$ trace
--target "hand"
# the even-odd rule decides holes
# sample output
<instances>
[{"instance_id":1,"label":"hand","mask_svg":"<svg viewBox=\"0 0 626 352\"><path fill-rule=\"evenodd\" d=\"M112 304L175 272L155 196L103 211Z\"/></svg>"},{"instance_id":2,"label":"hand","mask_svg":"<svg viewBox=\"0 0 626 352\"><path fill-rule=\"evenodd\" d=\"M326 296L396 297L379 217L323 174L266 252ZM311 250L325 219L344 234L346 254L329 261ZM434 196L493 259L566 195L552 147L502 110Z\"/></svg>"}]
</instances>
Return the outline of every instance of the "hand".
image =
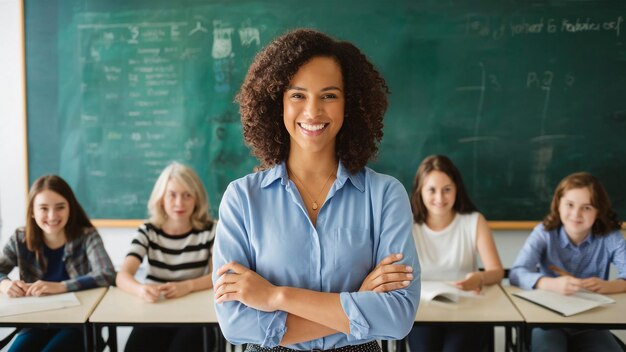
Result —
<instances>
[{"instance_id":1,"label":"hand","mask_svg":"<svg viewBox=\"0 0 626 352\"><path fill-rule=\"evenodd\" d=\"M4 279L0 284L0 291L6 295L10 297L21 297L25 296L28 289L29 285L22 280L12 281L8 279Z\"/></svg>"},{"instance_id":2,"label":"hand","mask_svg":"<svg viewBox=\"0 0 626 352\"><path fill-rule=\"evenodd\" d=\"M163 294L165 298L169 299L176 298L184 296L188 294L192 291L191 282L187 281L182 281L180 282L169 282L158 287L159 291Z\"/></svg>"},{"instance_id":3,"label":"hand","mask_svg":"<svg viewBox=\"0 0 626 352\"><path fill-rule=\"evenodd\" d=\"M387 292L403 288L408 286L413 278L413 267L400 264L392 264L402 259L403 255L399 253L397 254L392 254L384 258L368 275L364 280L359 290L360 292L364 291Z\"/></svg>"},{"instance_id":4,"label":"hand","mask_svg":"<svg viewBox=\"0 0 626 352\"><path fill-rule=\"evenodd\" d=\"M479 272L471 272L466 275L464 280L454 282L454 285L458 288L462 290L468 291L472 290L476 292L476 293L480 293L482 289L484 280L483 273Z\"/></svg>"},{"instance_id":5,"label":"hand","mask_svg":"<svg viewBox=\"0 0 626 352\"><path fill-rule=\"evenodd\" d=\"M159 286L155 285L151 285L145 284L140 286L137 292L137 296L138 296L142 299L147 302L152 303L156 302L159 298L160 297L160 293Z\"/></svg>"},{"instance_id":6,"label":"hand","mask_svg":"<svg viewBox=\"0 0 626 352\"><path fill-rule=\"evenodd\" d=\"M581 279L581 287L594 292L601 293L614 293L610 289L609 285L609 281L603 280L597 277L590 277L592 278Z\"/></svg>"},{"instance_id":7,"label":"hand","mask_svg":"<svg viewBox=\"0 0 626 352\"><path fill-rule=\"evenodd\" d=\"M565 295L569 295L573 294L578 291L582 288L582 280L571 276L562 276L555 278L543 277L539 280L537 284L537 288L543 288L557 292Z\"/></svg>"},{"instance_id":8,"label":"hand","mask_svg":"<svg viewBox=\"0 0 626 352\"><path fill-rule=\"evenodd\" d=\"M233 261L220 267L217 272L218 279L215 283L214 289L216 302L221 303L231 301L238 301L252 308L267 312L272 312L278 309L276 301L278 293L277 287L273 285L255 272Z\"/></svg>"},{"instance_id":9,"label":"hand","mask_svg":"<svg viewBox=\"0 0 626 352\"><path fill-rule=\"evenodd\" d=\"M30 284L26 292L26 296L40 296L53 294L57 294L67 292L67 288L63 282L51 282L39 280L34 283Z\"/></svg>"}]
</instances>

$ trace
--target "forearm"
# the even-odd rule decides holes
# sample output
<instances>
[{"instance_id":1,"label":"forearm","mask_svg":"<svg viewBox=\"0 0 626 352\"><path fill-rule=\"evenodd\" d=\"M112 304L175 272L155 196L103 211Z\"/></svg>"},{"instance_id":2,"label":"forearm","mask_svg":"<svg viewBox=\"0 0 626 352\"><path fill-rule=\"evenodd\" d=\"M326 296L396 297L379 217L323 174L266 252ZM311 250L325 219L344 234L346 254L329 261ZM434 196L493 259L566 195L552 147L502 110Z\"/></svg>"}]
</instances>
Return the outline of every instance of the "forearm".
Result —
<instances>
[{"instance_id":1,"label":"forearm","mask_svg":"<svg viewBox=\"0 0 626 352\"><path fill-rule=\"evenodd\" d=\"M622 279L615 279L617 280L612 280L607 282L607 292L605 293L622 293L626 292L626 280Z\"/></svg>"},{"instance_id":2,"label":"forearm","mask_svg":"<svg viewBox=\"0 0 626 352\"><path fill-rule=\"evenodd\" d=\"M211 289L213 286L211 275L212 274L210 274L193 279L191 279L186 281L190 284L191 292L199 291L209 289Z\"/></svg>"},{"instance_id":3,"label":"forearm","mask_svg":"<svg viewBox=\"0 0 626 352\"><path fill-rule=\"evenodd\" d=\"M338 333L338 331L295 315L289 314L286 321L287 332L284 335L279 345L285 346L308 341L324 337Z\"/></svg>"},{"instance_id":4,"label":"forearm","mask_svg":"<svg viewBox=\"0 0 626 352\"><path fill-rule=\"evenodd\" d=\"M495 284L500 283L502 279L504 276L504 270L500 268L501 269L493 269L482 272L483 281L483 285L491 285Z\"/></svg>"},{"instance_id":5,"label":"forearm","mask_svg":"<svg viewBox=\"0 0 626 352\"><path fill-rule=\"evenodd\" d=\"M116 286L126 292L139 296L139 291L141 288L142 284L135 280L134 276L124 271L120 271L117 275L116 280Z\"/></svg>"},{"instance_id":6,"label":"forearm","mask_svg":"<svg viewBox=\"0 0 626 352\"><path fill-rule=\"evenodd\" d=\"M277 297L277 309L298 316L339 332L350 334L350 322L342 307L339 294L335 293L331 293L317 292L298 288L286 287L279 287Z\"/></svg>"}]
</instances>

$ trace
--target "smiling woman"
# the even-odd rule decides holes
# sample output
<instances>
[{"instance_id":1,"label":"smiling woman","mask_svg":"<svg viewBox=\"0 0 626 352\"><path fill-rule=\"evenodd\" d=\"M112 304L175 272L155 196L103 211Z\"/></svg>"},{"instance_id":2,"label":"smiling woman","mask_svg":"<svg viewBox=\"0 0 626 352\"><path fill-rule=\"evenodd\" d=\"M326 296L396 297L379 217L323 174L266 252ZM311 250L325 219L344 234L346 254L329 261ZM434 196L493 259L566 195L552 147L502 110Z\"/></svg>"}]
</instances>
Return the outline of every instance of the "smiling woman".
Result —
<instances>
[{"instance_id":1,"label":"smiling woman","mask_svg":"<svg viewBox=\"0 0 626 352\"><path fill-rule=\"evenodd\" d=\"M387 85L377 70L354 45L336 40L313 30L295 30L276 39L257 55L238 94L245 140L261 163L261 171L232 182L223 196L214 252L214 278L217 316L224 334L233 344L248 343L247 351L333 350L339 348L343 351L379 351L375 339L399 339L405 336L412 325L419 300L419 265L411 236L410 209L407 195L402 185L390 176L379 174L365 166L376 154L382 134L382 120L387 104Z\"/></svg>"},{"instance_id":2,"label":"smiling woman","mask_svg":"<svg viewBox=\"0 0 626 352\"><path fill-rule=\"evenodd\" d=\"M47 295L111 285L115 279L115 270L105 250L100 236L81 207L68 184L55 174L39 177L30 188L26 227L18 229L5 246L0 257L0 292L12 297ZM78 346L82 346L82 332L76 328L31 328L19 333L12 345L10 351L34 350L76 350ZM19 266L20 280L11 281L7 275L15 266Z\"/></svg>"}]
</instances>

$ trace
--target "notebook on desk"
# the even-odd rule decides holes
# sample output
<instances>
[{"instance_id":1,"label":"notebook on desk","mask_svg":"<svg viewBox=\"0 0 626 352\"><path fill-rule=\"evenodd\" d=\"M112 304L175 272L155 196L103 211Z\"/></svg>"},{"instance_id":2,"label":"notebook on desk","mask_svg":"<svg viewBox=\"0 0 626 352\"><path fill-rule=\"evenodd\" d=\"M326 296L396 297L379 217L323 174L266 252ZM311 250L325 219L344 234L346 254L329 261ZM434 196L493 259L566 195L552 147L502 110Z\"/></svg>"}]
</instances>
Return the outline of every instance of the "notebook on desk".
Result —
<instances>
[{"instance_id":1,"label":"notebook on desk","mask_svg":"<svg viewBox=\"0 0 626 352\"><path fill-rule=\"evenodd\" d=\"M482 297L481 295L471 291L464 291L447 282L433 281L421 281L421 298L427 301L437 300L436 301L450 302L457 303L461 297L474 298Z\"/></svg>"},{"instance_id":2,"label":"notebook on desk","mask_svg":"<svg viewBox=\"0 0 626 352\"><path fill-rule=\"evenodd\" d=\"M555 312L567 317L587 311L606 304L616 303L609 297L589 291L581 291L571 295L563 295L552 291L542 290L532 290L530 291L523 291L512 293L516 296L533 303Z\"/></svg>"}]
</instances>

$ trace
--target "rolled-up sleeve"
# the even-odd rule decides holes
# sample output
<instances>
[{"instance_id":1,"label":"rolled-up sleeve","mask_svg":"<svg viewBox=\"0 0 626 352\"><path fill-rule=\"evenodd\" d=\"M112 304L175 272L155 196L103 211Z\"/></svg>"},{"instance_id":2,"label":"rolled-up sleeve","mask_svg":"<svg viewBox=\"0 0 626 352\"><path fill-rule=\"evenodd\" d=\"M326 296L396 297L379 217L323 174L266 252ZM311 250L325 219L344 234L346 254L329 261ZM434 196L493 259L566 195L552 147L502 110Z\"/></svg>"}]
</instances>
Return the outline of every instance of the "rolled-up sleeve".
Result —
<instances>
[{"instance_id":1,"label":"rolled-up sleeve","mask_svg":"<svg viewBox=\"0 0 626 352\"><path fill-rule=\"evenodd\" d=\"M534 288L538 280L544 275L537 270L538 266L543 255L545 255L547 247L547 239L548 233L545 232L542 225L537 225L525 243L514 263L509 275L509 279L511 284L519 287L525 290L530 290Z\"/></svg>"},{"instance_id":2,"label":"rolled-up sleeve","mask_svg":"<svg viewBox=\"0 0 626 352\"><path fill-rule=\"evenodd\" d=\"M380 208L375 210L380 212L380 225L378 229L380 233L380 240L376 256L376 264L387 256L394 253L402 253L403 257L400 263L406 265L412 266L414 277L409 286L405 288L385 293L365 292L344 292L340 294L341 304L350 322L350 333L348 337L348 341L379 339L402 339L408 334L413 325L420 298L420 266L411 230L412 224L412 215L410 205L406 191L400 183L396 181L389 184L383 195Z\"/></svg>"},{"instance_id":3,"label":"rolled-up sleeve","mask_svg":"<svg viewBox=\"0 0 626 352\"><path fill-rule=\"evenodd\" d=\"M286 325L287 313L283 311L264 312L251 308L240 302L233 301L219 304L215 303L216 312L221 330L227 340L234 344L254 343L269 348L277 346L282 339L286 331ZM245 218L246 214L236 188L231 183L224 194L220 205L219 216L213 253L213 283L219 278L216 274L217 270L225 264L234 261L255 271L254 262L251 258L250 245L247 235Z\"/></svg>"}]
</instances>

